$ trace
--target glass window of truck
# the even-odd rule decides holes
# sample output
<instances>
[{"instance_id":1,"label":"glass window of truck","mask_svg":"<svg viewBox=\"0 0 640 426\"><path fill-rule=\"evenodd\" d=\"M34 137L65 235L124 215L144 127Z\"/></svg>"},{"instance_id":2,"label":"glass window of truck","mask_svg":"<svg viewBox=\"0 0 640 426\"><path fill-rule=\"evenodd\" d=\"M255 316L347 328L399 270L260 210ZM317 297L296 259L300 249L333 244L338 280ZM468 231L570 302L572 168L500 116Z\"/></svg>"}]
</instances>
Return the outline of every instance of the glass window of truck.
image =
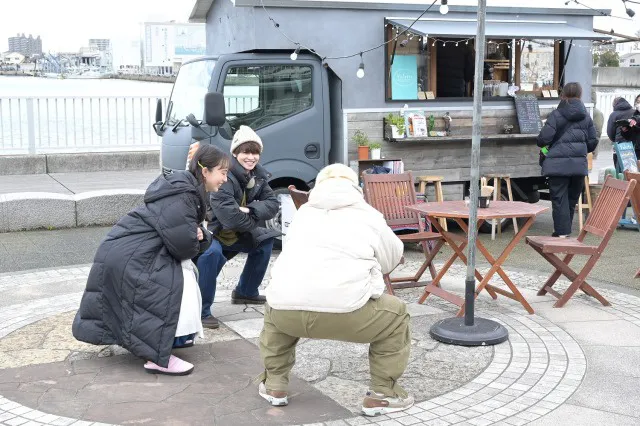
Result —
<instances>
[{"instance_id":1,"label":"glass window of truck","mask_svg":"<svg viewBox=\"0 0 640 426\"><path fill-rule=\"evenodd\" d=\"M203 119L204 109L204 96L208 91L211 77L216 61L212 59L208 59L184 64L180 69L173 88L167 113L167 124L171 125L176 123L180 120L185 119L187 115L192 114L199 120Z\"/></svg>"},{"instance_id":2,"label":"glass window of truck","mask_svg":"<svg viewBox=\"0 0 640 426\"><path fill-rule=\"evenodd\" d=\"M260 66L247 66L231 67L226 74L223 91L225 99L227 118L232 129L236 130L241 125L247 125L254 129L262 128L308 109L313 105L312 88L312 67L303 65L264 65Z\"/></svg>"}]
</instances>

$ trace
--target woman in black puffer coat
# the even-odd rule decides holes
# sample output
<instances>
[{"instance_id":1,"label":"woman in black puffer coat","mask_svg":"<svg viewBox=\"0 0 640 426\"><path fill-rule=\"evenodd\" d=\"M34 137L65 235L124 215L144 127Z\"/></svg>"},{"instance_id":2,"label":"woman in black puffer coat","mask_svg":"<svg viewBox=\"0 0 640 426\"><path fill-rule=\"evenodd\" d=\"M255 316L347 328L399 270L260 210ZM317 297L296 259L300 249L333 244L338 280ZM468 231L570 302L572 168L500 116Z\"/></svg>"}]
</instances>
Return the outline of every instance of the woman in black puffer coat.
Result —
<instances>
[{"instance_id":1,"label":"woman in black puffer coat","mask_svg":"<svg viewBox=\"0 0 640 426\"><path fill-rule=\"evenodd\" d=\"M147 372L174 375L190 374L194 366L170 354L174 346L187 346L176 333L179 325L195 315L197 321L200 317L200 306L196 306L193 312L182 312L184 277L183 264L207 248L210 239L204 237L210 233L200 228L200 224L205 218L207 203L204 192L215 192L225 181L230 158L224 153L211 145L202 145L191 161L190 171L175 171L167 176L160 175L148 188L144 197L144 205L137 207L118 221L98 248L83 297L72 327L73 336L78 340L97 345L119 345L147 361L144 367ZM199 293L194 276L193 285L195 302L188 306L198 305ZM201 322L196 325L202 330Z\"/></svg>"},{"instance_id":2,"label":"woman in black puffer coat","mask_svg":"<svg viewBox=\"0 0 640 426\"><path fill-rule=\"evenodd\" d=\"M557 109L550 114L538 137L537 143L539 147L547 147L549 151L542 165L542 175L548 178L551 199L554 228L553 236L560 237L566 237L570 235L575 207L584 187L584 177L588 175L587 153L594 151L598 143L595 126L584 105L581 100L582 90L579 83L568 83L563 88L562 99Z\"/></svg>"},{"instance_id":3,"label":"woman in black puffer coat","mask_svg":"<svg viewBox=\"0 0 640 426\"><path fill-rule=\"evenodd\" d=\"M607 125L607 134L610 140L615 143L629 141L634 142L634 147L638 147L634 141L634 132L630 132L628 128L624 128L620 126L615 125L615 121L625 119L630 120L638 112L629 103L627 100L621 97L616 97L613 102L613 112L610 114ZM613 162L615 167L618 172L622 172L617 162L617 155L614 149L613 158ZM636 98L636 103L638 102L638 98Z\"/></svg>"}]
</instances>

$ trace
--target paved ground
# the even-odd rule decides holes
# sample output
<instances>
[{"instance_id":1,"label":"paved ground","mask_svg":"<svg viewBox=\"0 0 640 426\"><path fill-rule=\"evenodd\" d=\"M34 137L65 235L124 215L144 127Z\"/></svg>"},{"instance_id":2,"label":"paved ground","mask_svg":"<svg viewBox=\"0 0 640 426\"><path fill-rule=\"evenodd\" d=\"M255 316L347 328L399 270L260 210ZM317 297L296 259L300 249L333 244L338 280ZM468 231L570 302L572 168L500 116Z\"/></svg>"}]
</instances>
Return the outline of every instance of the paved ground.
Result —
<instances>
[{"instance_id":1,"label":"paved ground","mask_svg":"<svg viewBox=\"0 0 640 426\"><path fill-rule=\"evenodd\" d=\"M0 274L0 366L0 421L7 425L72 424L215 424L228 425L259 424L393 425L500 424L531 424L630 425L639 423L637 383L640 378L640 298L611 290L603 290L614 306L607 308L581 294L562 309L552 309L552 297L537 297L534 290L545 277L530 273L508 271L537 312L529 316L517 303L503 297L495 301L482 295L478 303L478 314L501 321L510 331L510 341L494 347L464 348L436 343L428 336L428 328L439 319L453 315L455 308L445 302L431 297L424 306L415 304L421 289L404 290L399 294L408 304L412 317L412 356L402 383L419 401L409 412L367 420L356 413L367 384L367 346L334 342L305 340L299 345L289 407L273 409L257 396L253 379L261 370L256 340L262 323L262 309L229 304L229 295L239 275L244 258L238 256L226 265L213 311L225 323L220 330L207 331L205 339L192 348L179 351L179 355L197 365L191 377L171 378L146 374L141 367L143 362L117 347L99 347L76 342L69 330L88 272L88 266L61 268ZM463 267L455 267L442 286L462 293ZM398 273L417 269L418 263L412 259Z\"/></svg>"}]
</instances>

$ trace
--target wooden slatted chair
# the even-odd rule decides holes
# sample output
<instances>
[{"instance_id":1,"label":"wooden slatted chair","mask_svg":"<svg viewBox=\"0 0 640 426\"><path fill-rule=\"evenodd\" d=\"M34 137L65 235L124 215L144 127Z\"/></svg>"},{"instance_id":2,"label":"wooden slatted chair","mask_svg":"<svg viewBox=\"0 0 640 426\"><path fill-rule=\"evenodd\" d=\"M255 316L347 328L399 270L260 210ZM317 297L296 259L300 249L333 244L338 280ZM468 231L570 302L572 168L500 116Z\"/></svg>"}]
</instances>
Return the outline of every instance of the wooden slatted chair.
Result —
<instances>
[{"instance_id":1,"label":"wooden slatted chair","mask_svg":"<svg viewBox=\"0 0 640 426\"><path fill-rule=\"evenodd\" d=\"M296 208L299 209L301 205L305 204L308 200L309 192L296 189L295 185L289 185L288 188L291 197Z\"/></svg>"},{"instance_id":2,"label":"wooden slatted chair","mask_svg":"<svg viewBox=\"0 0 640 426\"><path fill-rule=\"evenodd\" d=\"M618 222L627 206L631 195L636 185L636 180L624 181L618 180L608 176L597 199L593 210L588 217L584 227L577 238L560 238L539 236L527 237L526 242L556 268L554 272L538 292L538 296L549 293L559 299L553 306L558 308L563 307L578 289L595 298L606 306L610 306L609 302L585 281L588 275L599 259L617 226ZM590 256L579 274L570 268L569 264L575 255ZM564 294L560 294L552 288L562 274L572 282ZM588 233L601 238L599 245L590 245L583 242ZM564 258L560 260L559 254L565 254Z\"/></svg>"},{"instance_id":3,"label":"wooden slatted chair","mask_svg":"<svg viewBox=\"0 0 640 426\"><path fill-rule=\"evenodd\" d=\"M405 243L415 243L420 244L425 256L425 260L415 275L402 277L388 278L387 286L389 293L393 295L393 288L407 288L424 286L429 283L418 281L428 268L433 279L437 275L433 264L433 260L441 248L445 241L440 233L430 231L426 229L426 223L416 214L405 209L406 206L417 204L417 198L414 185L414 181L410 172L401 174L364 174L364 188L365 200L373 207L382 213L388 225L392 227L405 226L409 229L417 229L417 232L397 236ZM434 247L429 249L429 243Z\"/></svg>"},{"instance_id":4,"label":"wooden slatted chair","mask_svg":"<svg viewBox=\"0 0 640 426\"><path fill-rule=\"evenodd\" d=\"M640 184L636 184L635 188L631 196L631 203L636 219L636 220L640 222ZM640 182L640 172L635 172L625 171L625 178L627 181L634 180L637 182ZM634 277L636 278L640 278L640 268ZM638 167L640 171L640 161L638 161Z\"/></svg>"}]
</instances>

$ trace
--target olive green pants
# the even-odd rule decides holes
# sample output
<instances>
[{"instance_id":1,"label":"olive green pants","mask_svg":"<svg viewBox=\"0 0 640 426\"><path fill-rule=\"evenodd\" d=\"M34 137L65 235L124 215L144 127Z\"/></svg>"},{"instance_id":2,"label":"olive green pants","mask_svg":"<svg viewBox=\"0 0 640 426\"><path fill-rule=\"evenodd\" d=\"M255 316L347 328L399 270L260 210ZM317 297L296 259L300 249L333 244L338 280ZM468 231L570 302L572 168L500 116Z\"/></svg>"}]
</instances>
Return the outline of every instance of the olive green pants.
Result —
<instances>
[{"instance_id":1,"label":"olive green pants","mask_svg":"<svg viewBox=\"0 0 640 426\"><path fill-rule=\"evenodd\" d=\"M273 309L265 304L264 324L260 337L260 350L265 368L263 379L268 390L287 391L290 372L295 362L295 349L299 338L325 339L359 343L370 343L369 360L371 379L371 390L392 397L406 397L406 392L396 383L407 367L410 351L410 322L405 303L394 296L383 294L380 298L369 300L361 309L348 313L330 313Z\"/></svg>"}]
</instances>

